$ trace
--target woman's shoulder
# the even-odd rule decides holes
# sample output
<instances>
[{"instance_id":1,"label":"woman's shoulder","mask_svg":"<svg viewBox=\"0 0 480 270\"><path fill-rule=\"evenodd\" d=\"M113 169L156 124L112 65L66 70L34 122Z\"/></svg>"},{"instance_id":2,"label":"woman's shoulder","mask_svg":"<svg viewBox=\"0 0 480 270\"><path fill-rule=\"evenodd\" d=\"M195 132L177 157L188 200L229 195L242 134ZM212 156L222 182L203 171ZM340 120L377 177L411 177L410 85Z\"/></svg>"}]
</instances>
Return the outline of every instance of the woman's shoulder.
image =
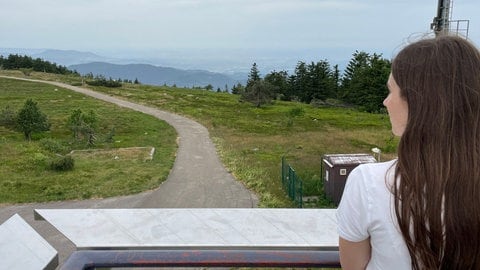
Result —
<instances>
[{"instance_id":1,"label":"woman's shoulder","mask_svg":"<svg viewBox=\"0 0 480 270\"><path fill-rule=\"evenodd\" d=\"M396 159L384 162L368 163L362 164L356 167L350 174L346 184L355 186L354 189L363 190L368 196L377 197L381 195L389 194L391 189L393 182L395 171Z\"/></svg>"},{"instance_id":2,"label":"woman's shoulder","mask_svg":"<svg viewBox=\"0 0 480 270\"><path fill-rule=\"evenodd\" d=\"M364 173L368 172L369 173L384 173L392 169L394 170L395 165L397 161L398 160L394 159L389 161L383 162L367 163L361 164L354 169L354 170L358 170L363 172Z\"/></svg>"}]
</instances>

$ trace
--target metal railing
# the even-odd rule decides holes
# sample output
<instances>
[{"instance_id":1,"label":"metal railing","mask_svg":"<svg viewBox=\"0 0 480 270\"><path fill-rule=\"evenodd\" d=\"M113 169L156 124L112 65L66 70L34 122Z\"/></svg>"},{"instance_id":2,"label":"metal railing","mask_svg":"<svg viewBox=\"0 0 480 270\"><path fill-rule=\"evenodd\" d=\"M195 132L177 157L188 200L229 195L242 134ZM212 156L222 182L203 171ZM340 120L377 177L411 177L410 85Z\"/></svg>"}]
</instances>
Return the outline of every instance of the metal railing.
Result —
<instances>
[{"instance_id":1,"label":"metal railing","mask_svg":"<svg viewBox=\"0 0 480 270\"><path fill-rule=\"evenodd\" d=\"M305 268L309 267L338 268L340 267L338 251L266 250L87 250L83 251L77 251L72 254L62 266L60 270L87 270L99 268L140 267L257 267L274 267L278 268L297 267Z\"/></svg>"},{"instance_id":2,"label":"metal railing","mask_svg":"<svg viewBox=\"0 0 480 270\"><path fill-rule=\"evenodd\" d=\"M296 207L301 208L303 207L303 183L300 177L296 173L294 169L287 163L285 157L282 157L282 182L283 186L289 197L289 198L295 202Z\"/></svg>"}]
</instances>

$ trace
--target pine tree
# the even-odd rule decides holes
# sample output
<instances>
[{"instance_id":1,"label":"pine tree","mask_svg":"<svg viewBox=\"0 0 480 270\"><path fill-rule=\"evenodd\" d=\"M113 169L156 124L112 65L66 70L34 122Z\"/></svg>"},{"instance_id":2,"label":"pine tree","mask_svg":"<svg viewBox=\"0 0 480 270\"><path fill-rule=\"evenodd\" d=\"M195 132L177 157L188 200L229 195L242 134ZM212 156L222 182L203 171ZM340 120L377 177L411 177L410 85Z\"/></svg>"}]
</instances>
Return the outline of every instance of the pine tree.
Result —
<instances>
[{"instance_id":1,"label":"pine tree","mask_svg":"<svg viewBox=\"0 0 480 270\"><path fill-rule=\"evenodd\" d=\"M288 81L288 73L285 71L276 72L278 71L272 71L272 72L266 75L264 79L265 81L269 83L273 86L274 96L281 99L282 100L290 100L288 93L289 86Z\"/></svg>"},{"instance_id":2,"label":"pine tree","mask_svg":"<svg viewBox=\"0 0 480 270\"><path fill-rule=\"evenodd\" d=\"M256 63L253 63L252 67L248 76L248 78L246 88L247 89L253 86L254 83L261 80L260 74L257 66Z\"/></svg>"},{"instance_id":3,"label":"pine tree","mask_svg":"<svg viewBox=\"0 0 480 270\"><path fill-rule=\"evenodd\" d=\"M332 98L338 99L339 97L339 91L340 77L340 73L339 69L338 64L334 66L334 68L332 76L333 76L334 90Z\"/></svg>"},{"instance_id":4,"label":"pine tree","mask_svg":"<svg viewBox=\"0 0 480 270\"><path fill-rule=\"evenodd\" d=\"M238 83L232 87L232 94L234 94L241 95L244 91L245 90L243 85L240 83Z\"/></svg>"},{"instance_id":5,"label":"pine tree","mask_svg":"<svg viewBox=\"0 0 480 270\"><path fill-rule=\"evenodd\" d=\"M68 120L67 125L73 133L74 139L78 140L82 137L87 138L88 144L93 144L91 139L95 137L95 130L97 127L97 116L93 110L90 110L87 114L83 113L80 109L75 109L71 114Z\"/></svg>"},{"instance_id":6,"label":"pine tree","mask_svg":"<svg viewBox=\"0 0 480 270\"><path fill-rule=\"evenodd\" d=\"M327 60L322 60L314 64L313 62L309 65L307 70L308 78L307 90L304 102L309 103L314 99L321 100L326 100L326 99L334 96L335 89L334 82L333 73Z\"/></svg>"},{"instance_id":7,"label":"pine tree","mask_svg":"<svg viewBox=\"0 0 480 270\"><path fill-rule=\"evenodd\" d=\"M347 103L354 105L367 112L377 112L381 111L383 107L382 102L388 92L386 85L390 71L391 64L389 60L383 59L381 55L377 54L370 55L364 52L357 52L354 53L342 79L341 90L339 91L341 94L341 99Z\"/></svg>"},{"instance_id":8,"label":"pine tree","mask_svg":"<svg viewBox=\"0 0 480 270\"><path fill-rule=\"evenodd\" d=\"M360 69L364 68L368 66L368 60L370 56L368 53L364 52L355 51L345 70L341 80L341 85L340 98L350 103L352 101L350 97L352 91L351 87L351 83L359 73Z\"/></svg>"},{"instance_id":9,"label":"pine tree","mask_svg":"<svg viewBox=\"0 0 480 270\"><path fill-rule=\"evenodd\" d=\"M47 131L50 129L50 125L47 119L47 116L42 113L39 109L36 102L35 103L32 99L28 99L25 103L23 108L19 112L17 118L17 127L24 135L26 140L31 140L32 133L36 132Z\"/></svg>"},{"instance_id":10,"label":"pine tree","mask_svg":"<svg viewBox=\"0 0 480 270\"><path fill-rule=\"evenodd\" d=\"M260 106L271 102L272 101L273 93L273 89L272 85L267 82L263 80L258 80L251 85L250 88L246 88L244 92L242 94L241 99L242 101L246 101L252 103L256 107L260 107Z\"/></svg>"},{"instance_id":11,"label":"pine tree","mask_svg":"<svg viewBox=\"0 0 480 270\"><path fill-rule=\"evenodd\" d=\"M291 88L292 96L294 99L298 99L303 102L307 100L308 82L309 81L307 71L307 66L305 62L299 61L295 69L295 73L291 81Z\"/></svg>"}]
</instances>

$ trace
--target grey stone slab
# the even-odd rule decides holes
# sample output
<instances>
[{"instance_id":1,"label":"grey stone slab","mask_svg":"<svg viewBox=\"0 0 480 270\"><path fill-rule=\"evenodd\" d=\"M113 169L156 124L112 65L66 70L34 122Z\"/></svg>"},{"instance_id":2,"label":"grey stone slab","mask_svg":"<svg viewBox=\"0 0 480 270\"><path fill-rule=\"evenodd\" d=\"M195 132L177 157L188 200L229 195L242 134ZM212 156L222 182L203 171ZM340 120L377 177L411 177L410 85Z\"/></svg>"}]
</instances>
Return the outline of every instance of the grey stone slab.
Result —
<instances>
[{"instance_id":1,"label":"grey stone slab","mask_svg":"<svg viewBox=\"0 0 480 270\"><path fill-rule=\"evenodd\" d=\"M31 270L46 269L55 269L58 264L58 258L57 251L45 240L17 214L15 214L1 225L0 226L0 256L1 260L0 265L0 269L14 269Z\"/></svg>"},{"instance_id":2,"label":"grey stone slab","mask_svg":"<svg viewBox=\"0 0 480 270\"><path fill-rule=\"evenodd\" d=\"M270 249L274 248L332 250L338 249L338 235L336 225L335 209L245 209L233 208L227 209L209 208L163 209L35 209L37 218L44 219L55 227L75 244L78 249L148 249L185 248L251 248Z\"/></svg>"}]
</instances>

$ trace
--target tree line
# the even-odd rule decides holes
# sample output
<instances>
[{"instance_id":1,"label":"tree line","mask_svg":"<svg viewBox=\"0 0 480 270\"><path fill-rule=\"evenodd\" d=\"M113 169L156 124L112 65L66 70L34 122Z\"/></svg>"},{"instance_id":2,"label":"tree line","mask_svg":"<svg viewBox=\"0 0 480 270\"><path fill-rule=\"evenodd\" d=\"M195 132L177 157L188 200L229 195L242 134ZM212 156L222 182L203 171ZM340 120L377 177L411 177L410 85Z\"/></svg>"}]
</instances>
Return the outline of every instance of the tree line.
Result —
<instances>
[{"instance_id":1,"label":"tree line","mask_svg":"<svg viewBox=\"0 0 480 270\"><path fill-rule=\"evenodd\" d=\"M317 62L306 63L302 61L298 62L292 75L285 71L273 71L267 74L262 78L256 63L253 63L245 86L238 84L232 87L231 93L241 95L240 100L250 102L258 107L271 102L275 99L287 101L295 101L318 105L342 104L348 106L353 106L368 112L384 112L382 102L388 93L386 85L390 71L391 63L380 55L375 53L371 54L361 51L356 51L343 72L339 71L338 65L331 66L327 60L321 60ZM0 55L0 69L24 69L43 72L62 74L76 74L80 76L76 71L71 71L66 67L37 58L10 54L6 59ZM92 73L85 76L86 84L110 87L119 87L123 84L121 79L115 80L101 76L94 77ZM213 90L213 86L209 85L204 89ZM140 83L136 78L134 84ZM222 92L218 88L216 92Z\"/></svg>"},{"instance_id":2,"label":"tree line","mask_svg":"<svg viewBox=\"0 0 480 270\"><path fill-rule=\"evenodd\" d=\"M275 99L316 104L324 104L339 103L356 107L366 112L380 112L384 110L382 103L388 92L386 85L390 71L391 65L390 61L377 54L356 51L341 75L337 64L332 67L326 59L316 62L306 63L301 61L297 63L293 74L289 75L287 71L273 71L262 78L255 62L253 64L249 74L246 86L237 83L232 89L232 93L241 95L240 100L251 102L258 107L268 103Z\"/></svg>"},{"instance_id":3,"label":"tree line","mask_svg":"<svg viewBox=\"0 0 480 270\"><path fill-rule=\"evenodd\" d=\"M0 69L9 69L13 70L14 69L30 69L34 71L50 73L61 74L79 74L75 71L71 71L65 66L55 64L48 61L43 60L39 58L34 59L28 56L23 56L16 54L10 54L7 58L3 57L3 55L0 55Z\"/></svg>"}]
</instances>

